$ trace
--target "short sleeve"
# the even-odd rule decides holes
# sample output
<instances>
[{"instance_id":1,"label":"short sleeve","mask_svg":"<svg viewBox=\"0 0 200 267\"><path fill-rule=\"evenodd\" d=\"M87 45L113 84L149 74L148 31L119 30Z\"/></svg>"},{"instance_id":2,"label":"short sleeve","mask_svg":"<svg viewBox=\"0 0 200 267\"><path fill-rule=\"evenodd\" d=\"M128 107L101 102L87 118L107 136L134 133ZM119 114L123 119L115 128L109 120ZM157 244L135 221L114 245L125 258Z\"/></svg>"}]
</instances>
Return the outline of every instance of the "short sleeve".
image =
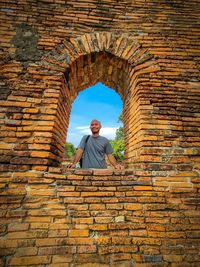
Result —
<instances>
[{"instance_id":1,"label":"short sleeve","mask_svg":"<svg viewBox=\"0 0 200 267\"><path fill-rule=\"evenodd\" d=\"M78 144L78 149L80 149L84 150L85 146L85 144L87 136L85 136L87 135L83 136L79 145Z\"/></svg>"},{"instance_id":2,"label":"short sleeve","mask_svg":"<svg viewBox=\"0 0 200 267\"><path fill-rule=\"evenodd\" d=\"M113 152L113 150L111 145L108 141L105 148L105 152L108 156L108 154L112 154Z\"/></svg>"}]
</instances>

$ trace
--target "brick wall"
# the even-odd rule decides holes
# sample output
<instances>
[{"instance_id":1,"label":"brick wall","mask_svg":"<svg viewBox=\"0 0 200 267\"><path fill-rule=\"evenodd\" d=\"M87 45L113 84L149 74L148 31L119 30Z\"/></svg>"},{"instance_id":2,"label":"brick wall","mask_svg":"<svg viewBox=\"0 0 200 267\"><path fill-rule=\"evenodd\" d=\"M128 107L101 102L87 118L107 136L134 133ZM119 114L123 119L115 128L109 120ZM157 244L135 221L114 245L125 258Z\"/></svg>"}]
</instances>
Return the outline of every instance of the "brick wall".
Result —
<instances>
[{"instance_id":1,"label":"brick wall","mask_svg":"<svg viewBox=\"0 0 200 267\"><path fill-rule=\"evenodd\" d=\"M1 186L9 182L9 184L1 194L2 220L6 225L1 228L2 237L0 241L2 258L1 266L102 266L198 266L200 259L197 253L199 246L199 217L197 188L199 188L199 179L197 174L192 176L190 172L183 172L177 176L170 177L163 179L163 177L152 178L147 171L141 174L136 171L127 170L119 173L112 170L78 170L73 171L57 168L50 168L48 172L35 171L25 172L13 172L12 179L8 176L1 176Z\"/></svg>"},{"instance_id":2,"label":"brick wall","mask_svg":"<svg viewBox=\"0 0 200 267\"><path fill-rule=\"evenodd\" d=\"M0 176L0 197L2 212L1 224L2 266L68 266L134 266L198 266L200 261L198 253L199 245L199 151L199 87L199 16L200 6L198 1L107 1L73 1L55 0L9 1L0 4L1 23L0 30L1 51L0 110ZM103 171L103 175L97 172L69 173L58 168L62 162L71 106L78 93L99 81L117 91L123 102L124 127L125 131L125 155L126 169L124 173L111 173Z\"/></svg>"}]
</instances>

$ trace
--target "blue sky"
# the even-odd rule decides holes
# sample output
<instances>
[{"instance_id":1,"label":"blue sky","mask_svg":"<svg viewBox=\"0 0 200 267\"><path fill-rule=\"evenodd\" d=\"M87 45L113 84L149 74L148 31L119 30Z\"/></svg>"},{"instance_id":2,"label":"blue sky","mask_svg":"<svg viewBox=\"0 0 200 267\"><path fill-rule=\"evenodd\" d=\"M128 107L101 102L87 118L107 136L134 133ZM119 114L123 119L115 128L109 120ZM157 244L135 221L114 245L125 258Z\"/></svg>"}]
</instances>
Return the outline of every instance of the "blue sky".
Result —
<instances>
[{"instance_id":1,"label":"blue sky","mask_svg":"<svg viewBox=\"0 0 200 267\"><path fill-rule=\"evenodd\" d=\"M102 125L100 135L107 137L109 139L113 139L115 135L116 130L121 125L116 121L118 121L118 117L122 110L122 102L119 95L113 90L107 87L101 83L97 83L97 84L84 90L80 92L75 100L72 105L72 110L70 116L69 126L67 136L67 141L73 143L77 147L83 135L91 134L89 127L90 122L93 118L101 121Z\"/></svg>"}]
</instances>

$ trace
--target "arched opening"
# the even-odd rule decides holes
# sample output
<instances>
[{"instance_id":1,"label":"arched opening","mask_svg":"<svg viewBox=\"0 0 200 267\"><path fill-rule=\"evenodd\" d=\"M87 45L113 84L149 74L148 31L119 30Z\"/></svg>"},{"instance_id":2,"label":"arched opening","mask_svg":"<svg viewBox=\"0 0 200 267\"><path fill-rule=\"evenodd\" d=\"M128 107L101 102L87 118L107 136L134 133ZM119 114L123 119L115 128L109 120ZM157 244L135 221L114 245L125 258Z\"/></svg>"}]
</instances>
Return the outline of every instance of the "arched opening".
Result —
<instances>
[{"instance_id":1,"label":"arched opening","mask_svg":"<svg viewBox=\"0 0 200 267\"><path fill-rule=\"evenodd\" d=\"M105 137L110 141L113 148L113 154L118 160L122 160L123 156L122 143L123 143L122 136L119 142L119 134L115 135L117 131L122 130L123 121L119 121L119 117L122 112L122 102L119 95L115 91L111 89L99 82L93 86L87 88L79 93L72 105L69 124L65 149L64 165L72 159L72 155L75 151L79 144L81 139L85 135L91 135L91 132L89 128L90 121L95 118L101 122L102 126L100 131L100 135Z\"/></svg>"},{"instance_id":2,"label":"arched opening","mask_svg":"<svg viewBox=\"0 0 200 267\"><path fill-rule=\"evenodd\" d=\"M124 60L114 56L111 54L104 51L97 53L98 52L88 54L80 57L75 61L71 64L70 68L66 69L63 76L63 86L62 91L63 95L62 97L63 101L62 105L58 106L63 110L58 111L58 113L60 124L64 123L67 119L67 129L69 124L69 116L70 118L72 104L80 92L86 88L92 86L97 83L101 82L110 88L115 90L124 105L123 100L127 90L129 81L128 72L129 74L129 64ZM66 145L64 140L62 137L62 143L60 142L60 147ZM56 140L61 141L61 138ZM126 147L125 149L125 156L126 154ZM61 151L62 155L63 157L63 151ZM66 132L68 131L66 128ZM116 119L117 122L117 116Z\"/></svg>"}]
</instances>

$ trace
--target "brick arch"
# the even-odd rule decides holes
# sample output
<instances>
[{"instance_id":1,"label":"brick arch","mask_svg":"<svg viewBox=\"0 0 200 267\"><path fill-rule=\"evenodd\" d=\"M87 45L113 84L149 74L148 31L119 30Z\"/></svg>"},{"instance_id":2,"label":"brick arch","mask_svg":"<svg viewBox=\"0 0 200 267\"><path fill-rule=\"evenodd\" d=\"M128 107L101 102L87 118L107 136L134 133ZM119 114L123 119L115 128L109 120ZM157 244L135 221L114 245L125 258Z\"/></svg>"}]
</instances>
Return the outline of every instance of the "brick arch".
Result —
<instances>
[{"instance_id":1,"label":"brick arch","mask_svg":"<svg viewBox=\"0 0 200 267\"><path fill-rule=\"evenodd\" d=\"M55 50L50 52L43 60L43 64L46 68L51 70L54 74L60 77L61 84L58 103L54 128L54 146L56 146L54 160L62 161L63 151L72 103L80 91L99 82L101 82L116 91L121 97L123 104L124 123L125 135L125 156L128 167L133 161L137 159L137 151L141 146L141 135L139 126L142 122L141 116L140 101L140 92L139 88L144 80L149 80L151 74L159 70L159 66L158 62L135 38L125 35L118 35L111 33L100 32L100 33L85 34L76 38L72 38L68 40L63 40L62 44L58 45Z\"/></svg>"},{"instance_id":2,"label":"brick arch","mask_svg":"<svg viewBox=\"0 0 200 267\"><path fill-rule=\"evenodd\" d=\"M66 40L63 40L61 44L57 45L55 49L46 54L54 58L54 61L48 61L48 63L56 64L56 60L58 63L64 63L61 67L65 68L75 61L81 56L97 52L105 51L115 56L128 61L129 64L134 65L136 64L136 60L143 55L148 52L147 49L142 49L142 46L135 37L125 34L118 34L106 32L98 32L94 33L81 35L75 38L71 38ZM141 48L143 53L138 54L138 52L141 52Z\"/></svg>"},{"instance_id":3,"label":"brick arch","mask_svg":"<svg viewBox=\"0 0 200 267\"><path fill-rule=\"evenodd\" d=\"M75 38L71 38L67 40L63 40L54 50L46 54L43 61L43 66L54 71L59 72L59 74L64 74L64 79L68 82L71 77L71 81L70 85L73 86L71 94L75 94L89 86L93 85L99 80L117 91L123 100L124 95L122 84L117 84L115 74L111 69L106 69L100 76L96 77L94 73L92 73L92 80L80 82L73 85L73 78L78 70L80 75L81 64L88 65L89 67L88 71L84 71L87 76L91 76L89 72L93 71L92 66L95 60L100 58L100 60L105 59L110 66L115 66L116 69L121 69L121 72L125 72L128 77L122 77L129 79L126 82L126 92L133 83L133 78L143 73L147 73L155 71L159 69L157 60L149 53L147 48L143 48L142 46L134 36L130 36L126 34L121 35L107 32L96 32L98 33L85 34ZM104 77L106 72L110 74L110 79ZM74 72L71 76L69 75L70 71ZM102 69L98 70L98 75ZM75 68L79 65L78 69ZM118 90L120 87L121 91Z\"/></svg>"}]
</instances>

